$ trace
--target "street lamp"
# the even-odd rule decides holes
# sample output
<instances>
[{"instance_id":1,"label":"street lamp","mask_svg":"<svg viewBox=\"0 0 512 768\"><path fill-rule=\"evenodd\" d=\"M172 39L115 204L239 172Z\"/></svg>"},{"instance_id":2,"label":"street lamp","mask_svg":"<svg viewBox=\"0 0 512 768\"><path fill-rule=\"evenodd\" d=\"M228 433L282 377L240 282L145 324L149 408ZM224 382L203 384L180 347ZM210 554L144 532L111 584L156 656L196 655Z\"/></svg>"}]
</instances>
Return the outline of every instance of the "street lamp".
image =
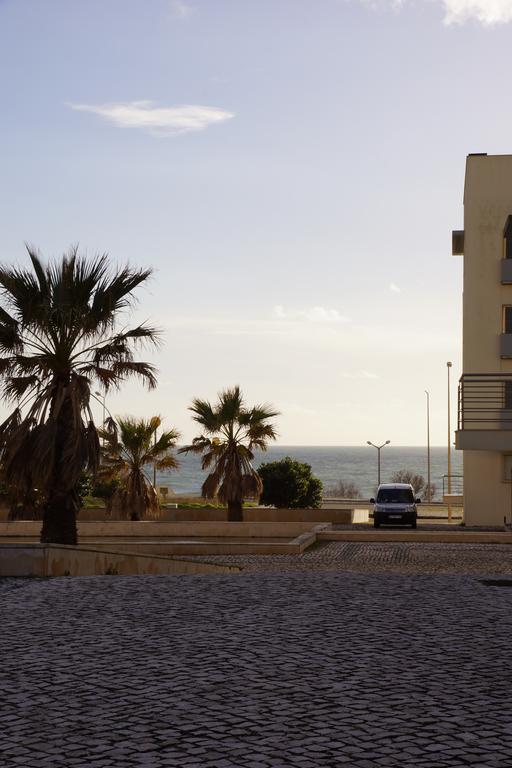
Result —
<instances>
[{"instance_id":1,"label":"street lamp","mask_svg":"<svg viewBox=\"0 0 512 768\"><path fill-rule=\"evenodd\" d=\"M105 401L105 393L102 394L100 391L95 391L94 393L100 400L102 404L102 428L104 431L105 427L106 406ZM102 440L102 444L104 448L105 445L105 438L103 437Z\"/></svg>"},{"instance_id":2,"label":"street lamp","mask_svg":"<svg viewBox=\"0 0 512 768\"><path fill-rule=\"evenodd\" d=\"M427 427L427 501L430 502L431 500L431 471L430 448L430 429L429 406L429 392L425 390L426 398L426 405Z\"/></svg>"},{"instance_id":3,"label":"street lamp","mask_svg":"<svg viewBox=\"0 0 512 768\"><path fill-rule=\"evenodd\" d=\"M367 444L377 449L378 455L378 485L380 485L381 477L381 464L380 453L381 449L387 445L392 441L388 440L386 442L380 445L381 446L376 445L370 441L367 441Z\"/></svg>"},{"instance_id":4,"label":"street lamp","mask_svg":"<svg viewBox=\"0 0 512 768\"><path fill-rule=\"evenodd\" d=\"M452 366L452 362L447 362L447 418L448 430L447 453L447 469L448 476L447 478L448 494L449 498L451 494L451 436L450 413L450 370ZM448 501L448 521L451 522L451 510L450 499Z\"/></svg>"},{"instance_id":5,"label":"street lamp","mask_svg":"<svg viewBox=\"0 0 512 768\"><path fill-rule=\"evenodd\" d=\"M153 486L156 491L156 482L157 478L156 473L156 457L153 463ZM156 446L157 440L157 431L155 428L154 437L154 446Z\"/></svg>"}]
</instances>

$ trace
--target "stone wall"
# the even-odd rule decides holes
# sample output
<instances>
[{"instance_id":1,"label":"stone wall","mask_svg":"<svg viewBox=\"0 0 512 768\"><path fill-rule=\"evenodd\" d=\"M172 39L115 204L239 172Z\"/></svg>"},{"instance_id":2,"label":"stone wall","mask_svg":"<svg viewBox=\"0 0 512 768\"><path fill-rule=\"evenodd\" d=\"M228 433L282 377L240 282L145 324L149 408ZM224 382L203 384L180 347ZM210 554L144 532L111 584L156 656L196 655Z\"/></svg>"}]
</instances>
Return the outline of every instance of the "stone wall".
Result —
<instances>
[{"instance_id":1,"label":"stone wall","mask_svg":"<svg viewBox=\"0 0 512 768\"><path fill-rule=\"evenodd\" d=\"M0 577L47 576L84 576L101 575L174 574L235 573L240 571L238 567L167 558L154 555L149 555L107 551L90 547L70 547L61 545L21 544L0 544Z\"/></svg>"}]
</instances>

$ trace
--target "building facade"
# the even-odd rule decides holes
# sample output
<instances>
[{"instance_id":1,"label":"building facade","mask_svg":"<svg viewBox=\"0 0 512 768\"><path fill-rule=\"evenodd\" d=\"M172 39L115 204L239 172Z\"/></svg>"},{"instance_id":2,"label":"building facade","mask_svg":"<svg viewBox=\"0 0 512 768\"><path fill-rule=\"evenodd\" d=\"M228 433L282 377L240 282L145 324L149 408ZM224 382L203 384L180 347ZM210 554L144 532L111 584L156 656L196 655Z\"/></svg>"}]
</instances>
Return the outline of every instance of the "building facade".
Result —
<instances>
[{"instance_id":1,"label":"building facade","mask_svg":"<svg viewBox=\"0 0 512 768\"><path fill-rule=\"evenodd\" d=\"M464 263L463 292L463 372L458 389L458 421L456 435L456 448L463 451L464 481L464 512L467 525L501 525L512 522L512 156L469 155L467 159L464 195L464 231L453 231L453 253L463 255Z\"/></svg>"}]
</instances>

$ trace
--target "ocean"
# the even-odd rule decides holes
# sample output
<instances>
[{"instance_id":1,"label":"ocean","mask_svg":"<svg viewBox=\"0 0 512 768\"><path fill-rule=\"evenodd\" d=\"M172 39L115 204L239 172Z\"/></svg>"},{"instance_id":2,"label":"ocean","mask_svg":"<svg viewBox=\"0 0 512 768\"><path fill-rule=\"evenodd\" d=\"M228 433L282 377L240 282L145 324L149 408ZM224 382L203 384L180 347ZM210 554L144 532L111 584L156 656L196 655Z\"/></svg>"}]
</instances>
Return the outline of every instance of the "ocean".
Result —
<instances>
[{"instance_id":1,"label":"ocean","mask_svg":"<svg viewBox=\"0 0 512 768\"><path fill-rule=\"evenodd\" d=\"M337 447L307 446L271 446L266 453L258 452L254 464L256 468L262 463L278 460L288 456L311 465L313 474L321 480L325 490L341 480L354 482L366 499L373 495L377 485L377 450L369 446L341 446ZM408 469L427 478L427 447L402 447L389 445L381 450L381 482L389 482L392 473L401 469ZM201 469L199 456L191 455L179 455L180 466L178 471L157 472L157 485L169 487L176 494L200 495L200 487L206 475ZM431 481L436 487L435 500L442 497L443 477L447 472L447 448L439 447L431 447ZM452 451L452 475L462 475L462 452Z\"/></svg>"}]
</instances>

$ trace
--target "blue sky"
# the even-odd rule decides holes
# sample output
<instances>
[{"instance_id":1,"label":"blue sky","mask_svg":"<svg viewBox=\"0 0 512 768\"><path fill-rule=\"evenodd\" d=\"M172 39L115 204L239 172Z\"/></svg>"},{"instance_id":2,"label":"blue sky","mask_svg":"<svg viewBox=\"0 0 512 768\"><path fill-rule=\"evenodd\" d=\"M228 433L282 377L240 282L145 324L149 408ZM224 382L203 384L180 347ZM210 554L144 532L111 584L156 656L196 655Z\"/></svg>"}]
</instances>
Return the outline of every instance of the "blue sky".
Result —
<instances>
[{"instance_id":1,"label":"blue sky","mask_svg":"<svg viewBox=\"0 0 512 768\"><path fill-rule=\"evenodd\" d=\"M239 382L250 402L271 401L281 410L280 442L287 444L353 444L390 439L396 444L423 444L425 437L425 389L431 390L432 442L444 444L446 429L446 360L454 360L453 383L460 373L462 262L450 255L450 230L461 227L465 156L470 152L507 153L512 151L512 111L506 85L512 57L512 0L162 0L0 0L0 84L1 94L0 259L24 262L24 240L36 245L46 257L57 255L77 241L88 253L107 251L116 262L155 267L154 280L140 295L138 314L164 326L167 340L157 359L161 384L151 395L132 384L108 401L113 413L162 414L188 438L194 433L186 408L192 396L213 398L219 389Z\"/></svg>"}]
</instances>

